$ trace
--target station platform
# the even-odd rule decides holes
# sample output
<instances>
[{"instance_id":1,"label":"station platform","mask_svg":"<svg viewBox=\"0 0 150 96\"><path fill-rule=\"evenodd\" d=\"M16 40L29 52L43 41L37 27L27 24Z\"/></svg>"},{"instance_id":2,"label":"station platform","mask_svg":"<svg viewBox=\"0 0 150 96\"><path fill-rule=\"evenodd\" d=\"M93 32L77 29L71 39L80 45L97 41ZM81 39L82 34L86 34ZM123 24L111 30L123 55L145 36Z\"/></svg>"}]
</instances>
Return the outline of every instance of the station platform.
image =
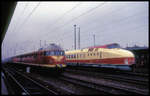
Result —
<instances>
[{"instance_id":1,"label":"station platform","mask_svg":"<svg viewBox=\"0 0 150 96\"><path fill-rule=\"evenodd\" d=\"M8 95L8 91L6 85L4 81L4 76L3 78L4 75L1 71L1 95Z\"/></svg>"}]
</instances>

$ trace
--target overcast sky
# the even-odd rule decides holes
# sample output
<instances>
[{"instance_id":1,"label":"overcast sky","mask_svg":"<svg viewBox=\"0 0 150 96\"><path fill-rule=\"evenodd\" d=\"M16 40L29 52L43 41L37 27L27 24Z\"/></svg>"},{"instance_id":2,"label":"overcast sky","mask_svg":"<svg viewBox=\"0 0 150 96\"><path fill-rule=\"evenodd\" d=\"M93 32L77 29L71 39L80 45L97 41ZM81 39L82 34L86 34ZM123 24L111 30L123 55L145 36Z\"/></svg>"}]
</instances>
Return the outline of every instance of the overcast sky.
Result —
<instances>
[{"instance_id":1,"label":"overcast sky","mask_svg":"<svg viewBox=\"0 0 150 96\"><path fill-rule=\"evenodd\" d=\"M37 50L40 46L40 39L41 41L41 46L45 46L45 40L47 45L51 43L55 43L62 46L65 49L73 50L74 46L74 24L78 25L77 26L77 34L78 32L78 27L80 27L81 37L80 39L81 43L81 48L87 47L89 46L93 46L93 34L95 34L95 41L96 45L102 45L112 43L118 43L123 47L136 45L143 46L148 46L148 7L148 2L79 2L81 1L63 2L58 1L56 2L18 2L13 16L3 41L2 48L2 58L7 57Z\"/></svg>"}]
</instances>

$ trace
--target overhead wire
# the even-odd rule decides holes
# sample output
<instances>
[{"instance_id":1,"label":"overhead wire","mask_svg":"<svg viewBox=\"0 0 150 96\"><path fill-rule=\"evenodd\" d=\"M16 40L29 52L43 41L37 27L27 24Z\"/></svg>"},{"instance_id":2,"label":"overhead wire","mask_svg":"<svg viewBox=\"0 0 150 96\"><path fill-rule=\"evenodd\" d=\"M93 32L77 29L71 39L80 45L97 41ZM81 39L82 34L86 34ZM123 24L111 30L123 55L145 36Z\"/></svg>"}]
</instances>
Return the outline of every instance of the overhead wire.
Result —
<instances>
[{"instance_id":1,"label":"overhead wire","mask_svg":"<svg viewBox=\"0 0 150 96\"><path fill-rule=\"evenodd\" d=\"M131 17L137 17L138 16L138 14L143 14L138 12L132 15L128 16L124 18L118 19L117 21L115 21L115 24L116 22L121 21L120 23L122 23L122 21L125 21L128 20L129 18L131 18ZM85 39L84 38L82 38L85 41L90 38L86 36L83 36L86 37ZM68 35L65 35L65 38L64 39L67 39L67 37L70 37L71 36L71 34L69 36ZM107 24L109 24L109 23L106 23L104 26L107 26ZM133 29L133 27L128 29ZM137 27L141 27L141 25ZM87 31L84 31L84 32L87 32ZM97 34L97 36L100 36ZM119 27L116 28L118 29ZM103 32L105 32L105 30ZM86 39L86 38L88 38ZM114 22L113 22L114 23ZM97 27L97 26L96 27ZM136 28L135 28L136 29ZM83 33L83 32L82 33ZM109 33L110 34L110 33ZM84 35L85 35L85 34Z\"/></svg>"},{"instance_id":2,"label":"overhead wire","mask_svg":"<svg viewBox=\"0 0 150 96\"><path fill-rule=\"evenodd\" d=\"M114 10L109 13L108 14L114 13L115 12L119 12L119 10L126 8L124 7L120 8L116 9L118 10ZM87 30L86 28L87 31L90 27L87 26L90 26L92 23L93 22L96 21L98 21L98 19L96 19L93 21L93 19L91 23L87 25L86 26ZM122 18L120 19L124 19L126 18ZM106 25L109 23L105 24ZM104 16L105 16L105 15L104 14ZM111 16L112 16L112 15L111 14ZM97 26L96 27L97 29ZM99 27L99 26L98 25L98 27ZM82 28L83 28L83 27L82 26ZM83 33L83 32L82 31L82 33ZM81 35L82 37L82 34ZM107 14L106 14L106 15L107 15Z\"/></svg>"},{"instance_id":3,"label":"overhead wire","mask_svg":"<svg viewBox=\"0 0 150 96\"><path fill-rule=\"evenodd\" d=\"M113 25L114 23L118 23L118 21L121 21L119 23L125 22L124 21L127 21L128 19L132 17L136 17L139 16L138 14L144 14L139 12L136 13L135 14L122 18L116 20L112 20L113 23ZM110 24L110 22L106 23L106 24L103 24L103 26L101 26L101 29L103 26L108 26L108 24ZM99 28L100 26L95 26L94 28L91 29L94 29L98 27ZM88 32L86 30L84 32ZM119 27L117 27L117 30ZM81 36L84 34L81 34ZM104 31L103 32L104 32ZM82 32L83 33L83 32ZM85 36L84 37L85 37Z\"/></svg>"},{"instance_id":4,"label":"overhead wire","mask_svg":"<svg viewBox=\"0 0 150 96\"><path fill-rule=\"evenodd\" d=\"M22 26L25 25L25 24L34 12L39 6L41 2L39 2L32 10L29 14L25 19L22 24L21 24L18 30L18 32L20 28L21 29Z\"/></svg>"},{"instance_id":5,"label":"overhead wire","mask_svg":"<svg viewBox=\"0 0 150 96\"><path fill-rule=\"evenodd\" d=\"M56 25L58 21L59 23L60 19L61 21L63 17L64 19L64 16L72 11L82 4L83 3L79 3L77 4L72 8L63 14L62 16L55 20L55 24L54 22L52 26ZM48 27L49 29L49 26Z\"/></svg>"},{"instance_id":6,"label":"overhead wire","mask_svg":"<svg viewBox=\"0 0 150 96\"><path fill-rule=\"evenodd\" d=\"M87 26L90 26L91 22L90 24L86 25L86 28L89 28L87 29L91 28ZM118 10L114 10L110 12L112 13L115 12L113 11L118 12ZM120 10L122 8L117 8ZM96 21L97 21L97 19L93 20ZM110 14L110 13L109 12L109 14ZM106 15L107 15L107 14L106 13ZM105 16L105 15L104 14L104 16ZM92 20L92 22L93 22L93 21ZM97 26L96 25L96 27L97 27ZM83 33L83 32L82 31L82 33ZM66 35L66 34L65 33L65 35Z\"/></svg>"},{"instance_id":7,"label":"overhead wire","mask_svg":"<svg viewBox=\"0 0 150 96\"><path fill-rule=\"evenodd\" d=\"M116 23L121 23L128 20L128 19L132 17L136 17L140 15L137 14L143 14L138 12L134 14L123 18L121 18L115 21L111 21L114 23L112 24ZM103 26L108 26L109 23L110 25L110 22L103 24ZM101 27L102 29L102 26L97 26L91 29L100 28ZM118 26L117 29L119 28ZM83 31L86 32L88 31ZM119 21L120 22L118 22L118 21ZM83 33L83 32L82 31L82 33ZM81 34L81 36L82 36L82 35Z\"/></svg>"},{"instance_id":8,"label":"overhead wire","mask_svg":"<svg viewBox=\"0 0 150 96\"><path fill-rule=\"evenodd\" d=\"M31 16L38 7L39 6L41 2L39 2L32 10L24 20L20 25L17 31L18 31L22 28L23 24L24 26L27 21ZM24 8L23 13L22 11L21 17L23 15L25 10L29 4L28 5L28 2ZM14 32L16 29L15 27ZM19 21L19 20L18 19L18 21Z\"/></svg>"},{"instance_id":9,"label":"overhead wire","mask_svg":"<svg viewBox=\"0 0 150 96\"><path fill-rule=\"evenodd\" d=\"M72 8L63 14L62 16L55 20L55 24L54 22L52 26L56 25L57 23L58 22L62 20L66 14L70 13L72 11L82 4L83 3L79 3L77 4ZM50 27L49 25L48 28ZM47 29L46 27L45 29ZM40 37L41 37L41 36L40 35Z\"/></svg>"},{"instance_id":10,"label":"overhead wire","mask_svg":"<svg viewBox=\"0 0 150 96\"><path fill-rule=\"evenodd\" d=\"M106 2L105 2L101 4L100 4L97 6L87 11L76 17L67 22L61 26L55 28L54 30L59 29L70 23L75 20L84 15L91 12L92 11L98 8L103 6ZM48 33L44 35L45 37L45 35L48 36L49 32Z\"/></svg>"},{"instance_id":11,"label":"overhead wire","mask_svg":"<svg viewBox=\"0 0 150 96\"><path fill-rule=\"evenodd\" d=\"M130 29L124 30L123 31L127 32L125 31L129 31L134 30L131 32L134 32L136 28L136 31L140 29L141 28L147 27L144 25L139 25L139 26L128 28ZM87 40L89 40L89 38L85 38L84 41L85 42ZM121 36L117 34L116 34L115 36ZM98 36L100 35L95 35ZM109 34L108 32L107 34ZM120 34L121 34L121 33L120 32ZM82 39L83 39L83 38L82 37ZM82 43L83 43L83 42L82 41Z\"/></svg>"},{"instance_id":12,"label":"overhead wire","mask_svg":"<svg viewBox=\"0 0 150 96\"><path fill-rule=\"evenodd\" d=\"M24 8L20 15L19 19L17 20L16 25L13 30L12 32L15 32L16 29L19 24L21 18L24 14L26 7L27 9L28 4L29 3L27 3Z\"/></svg>"}]
</instances>

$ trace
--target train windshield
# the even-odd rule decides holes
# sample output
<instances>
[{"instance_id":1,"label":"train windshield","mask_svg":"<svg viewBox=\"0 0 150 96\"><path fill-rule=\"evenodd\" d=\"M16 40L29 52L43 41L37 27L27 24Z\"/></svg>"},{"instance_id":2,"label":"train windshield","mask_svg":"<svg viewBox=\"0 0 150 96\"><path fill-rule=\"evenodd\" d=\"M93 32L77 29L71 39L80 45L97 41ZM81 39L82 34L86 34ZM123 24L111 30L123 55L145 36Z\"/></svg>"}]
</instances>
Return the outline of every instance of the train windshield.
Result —
<instances>
[{"instance_id":1,"label":"train windshield","mask_svg":"<svg viewBox=\"0 0 150 96\"><path fill-rule=\"evenodd\" d=\"M119 44L110 44L112 45L107 45L107 48L111 49L114 48L121 48Z\"/></svg>"},{"instance_id":2,"label":"train windshield","mask_svg":"<svg viewBox=\"0 0 150 96\"><path fill-rule=\"evenodd\" d=\"M58 55L56 56L60 55L63 56L64 55L64 51L47 51L46 54L46 56Z\"/></svg>"}]
</instances>

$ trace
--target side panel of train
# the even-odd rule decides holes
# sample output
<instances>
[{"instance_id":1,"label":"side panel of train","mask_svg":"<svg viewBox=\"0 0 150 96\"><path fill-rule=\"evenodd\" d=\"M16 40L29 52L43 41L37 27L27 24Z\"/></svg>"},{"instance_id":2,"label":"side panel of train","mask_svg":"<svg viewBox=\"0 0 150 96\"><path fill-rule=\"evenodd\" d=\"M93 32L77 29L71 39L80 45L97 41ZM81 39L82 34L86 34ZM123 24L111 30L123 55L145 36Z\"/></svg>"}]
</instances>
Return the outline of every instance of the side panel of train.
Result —
<instances>
[{"instance_id":1,"label":"side panel of train","mask_svg":"<svg viewBox=\"0 0 150 96\"><path fill-rule=\"evenodd\" d=\"M110 49L98 48L94 48L94 50L85 49L81 50L70 51L66 52L66 56L67 60L66 58L67 65L76 66L84 66L99 67L103 67L120 68L126 70L131 70L130 65L131 67L134 63L135 62L134 55L130 52L126 50L120 49Z\"/></svg>"}]
</instances>

